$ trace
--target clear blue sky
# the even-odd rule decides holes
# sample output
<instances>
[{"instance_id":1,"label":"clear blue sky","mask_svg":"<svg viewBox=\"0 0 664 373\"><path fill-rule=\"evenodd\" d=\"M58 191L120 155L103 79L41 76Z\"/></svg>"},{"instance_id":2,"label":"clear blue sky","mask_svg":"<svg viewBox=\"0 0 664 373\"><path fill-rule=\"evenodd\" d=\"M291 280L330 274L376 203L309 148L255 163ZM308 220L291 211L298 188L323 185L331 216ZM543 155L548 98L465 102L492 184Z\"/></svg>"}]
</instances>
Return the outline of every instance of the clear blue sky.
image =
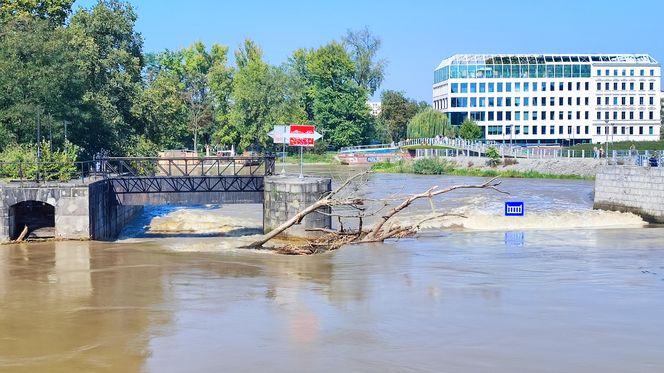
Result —
<instances>
[{"instance_id":1,"label":"clear blue sky","mask_svg":"<svg viewBox=\"0 0 664 373\"><path fill-rule=\"evenodd\" d=\"M227 45L233 50L248 36L263 48L266 60L276 65L285 62L293 50L301 47L312 48L342 37L348 29L360 29L366 26L382 39L381 57L388 59L387 76L380 90L389 89L404 91L409 97L430 102L433 70L442 59L457 53L648 53L660 62L664 60L664 42L663 1L567 1L451 1L433 0L389 1L337 0L333 1L299 0L264 1L176 0L131 0L138 14L137 30L144 36L144 52L156 52L166 49L172 50L187 46L196 40ZM96 0L77 0L73 8L93 6Z\"/></svg>"}]
</instances>

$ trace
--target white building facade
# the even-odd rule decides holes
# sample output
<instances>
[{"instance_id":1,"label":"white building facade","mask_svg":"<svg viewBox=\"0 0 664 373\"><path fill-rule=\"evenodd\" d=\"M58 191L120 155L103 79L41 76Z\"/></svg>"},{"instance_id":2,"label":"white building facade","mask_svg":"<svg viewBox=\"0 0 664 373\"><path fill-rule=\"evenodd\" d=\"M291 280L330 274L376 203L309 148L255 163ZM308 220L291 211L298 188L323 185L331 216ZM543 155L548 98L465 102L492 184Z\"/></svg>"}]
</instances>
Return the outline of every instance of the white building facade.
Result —
<instances>
[{"instance_id":1,"label":"white building facade","mask_svg":"<svg viewBox=\"0 0 664 373\"><path fill-rule=\"evenodd\" d=\"M460 125L465 118L472 118L483 129L485 140L528 145L569 145L579 143L599 143L628 140L635 141L659 140L660 131L660 89L661 67L653 58L644 54L595 54L520 55L455 55L442 61L434 72L433 107L447 114L452 125Z\"/></svg>"}]
</instances>

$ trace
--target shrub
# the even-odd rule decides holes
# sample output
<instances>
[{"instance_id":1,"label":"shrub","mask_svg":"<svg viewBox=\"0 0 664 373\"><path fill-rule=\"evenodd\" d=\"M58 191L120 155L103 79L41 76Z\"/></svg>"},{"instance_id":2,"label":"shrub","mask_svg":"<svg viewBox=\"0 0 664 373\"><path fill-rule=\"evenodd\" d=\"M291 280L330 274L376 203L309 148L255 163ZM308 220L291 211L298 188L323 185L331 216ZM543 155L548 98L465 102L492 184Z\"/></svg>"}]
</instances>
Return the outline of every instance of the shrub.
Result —
<instances>
[{"instance_id":1,"label":"shrub","mask_svg":"<svg viewBox=\"0 0 664 373\"><path fill-rule=\"evenodd\" d=\"M505 158L503 161L503 166L506 166L515 165L519 163L517 159L515 158Z\"/></svg>"},{"instance_id":2,"label":"shrub","mask_svg":"<svg viewBox=\"0 0 664 373\"><path fill-rule=\"evenodd\" d=\"M448 173L454 170L454 164L448 161L430 158L426 158L422 159L419 159L414 162L412 166L414 174L433 175L439 175Z\"/></svg>"},{"instance_id":3,"label":"shrub","mask_svg":"<svg viewBox=\"0 0 664 373\"><path fill-rule=\"evenodd\" d=\"M495 167L501 163L501 157L498 151L495 147L491 146L486 150L486 155L489 159L487 163L490 167Z\"/></svg>"},{"instance_id":4,"label":"shrub","mask_svg":"<svg viewBox=\"0 0 664 373\"><path fill-rule=\"evenodd\" d=\"M50 147L47 141L43 141L41 145L41 154L40 175L43 180L50 181L56 180L61 181L68 181L75 177L77 170L75 162L80 149L78 146L67 142L64 150L57 149L51 152ZM0 177L14 179L36 179L37 175L37 149L36 145L30 144L18 145L20 144L12 144L5 148L0 155L0 161L4 163L0 169Z\"/></svg>"}]
</instances>

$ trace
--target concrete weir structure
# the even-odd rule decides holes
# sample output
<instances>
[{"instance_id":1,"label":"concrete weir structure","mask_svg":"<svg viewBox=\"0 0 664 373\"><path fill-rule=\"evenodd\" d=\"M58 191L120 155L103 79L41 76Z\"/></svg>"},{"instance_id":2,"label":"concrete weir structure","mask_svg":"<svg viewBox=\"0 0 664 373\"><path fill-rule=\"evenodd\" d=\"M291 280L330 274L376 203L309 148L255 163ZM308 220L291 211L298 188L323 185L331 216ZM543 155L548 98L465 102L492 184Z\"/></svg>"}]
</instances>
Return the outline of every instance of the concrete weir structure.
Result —
<instances>
[{"instance_id":1,"label":"concrete weir structure","mask_svg":"<svg viewBox=\"0 0 664 373\"><path fill-rule=\"evenodd\" d=\"M115 197L109 180L101 180L89 183L74 182L64 183L8 183L0 185L0 241L9 241L17 238L26 225L30 233L44 232L41 236L50 236L60 239L80 239L109 240L115 238L126 223L143 210L143 206L120 205Z\"/></svg>"},{"instance_id":2,"label":"concrete weir structure","mask_svg":"<svg viewBox=\"0 0 664 373\"><path fill-rule=\"evenodd\" d=\"M265 234L277 227L308 206L314 203L323 195L331 191L331 178L309 177L300 178L296 176L271 176L264 179L263 224ZM306 229L313 228L331 228L331 217L328 208L321 212L329 214L313 213L304 218L301 224L292 226L282 234L285 236L298 237L311 236L313 232L307 232Z\"/></svg>"},{"instance_id":3,"label":"concrete weir structure","mask_svg":"<svg viewBox=\"0 0 664 373\"><path fill-rule=\"evenodd\" d=\"M664 168L660 167L618 166L605 166L596 174L594 198L594 209L600 209L634 213L640 216L646 221L654 223L664 223Z\"/></svg>"}]
</instances>

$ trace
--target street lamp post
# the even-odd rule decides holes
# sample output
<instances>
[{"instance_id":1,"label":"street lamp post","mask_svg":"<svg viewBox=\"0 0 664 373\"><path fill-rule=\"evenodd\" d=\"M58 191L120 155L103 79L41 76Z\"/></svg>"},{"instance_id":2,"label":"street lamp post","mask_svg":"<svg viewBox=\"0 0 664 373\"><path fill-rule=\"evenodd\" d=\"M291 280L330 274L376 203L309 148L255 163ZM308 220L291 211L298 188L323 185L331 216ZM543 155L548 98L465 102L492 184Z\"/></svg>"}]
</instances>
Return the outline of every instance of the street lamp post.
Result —
<instances>
[{"instance_id":1,"label":"street lamp post","mask_svg":"<svg viewBox=\"0 0 664 373\"><path fill-rule=\"evenodd\" d=\"M609 120L607 119L605 119L605 123L606 125L605 130L606 142L605 140L606 146L606 156L608 160L608 151L609 151L608 147L609 143L608 142L609 124Z\"/></svg>"}]
</instances>

